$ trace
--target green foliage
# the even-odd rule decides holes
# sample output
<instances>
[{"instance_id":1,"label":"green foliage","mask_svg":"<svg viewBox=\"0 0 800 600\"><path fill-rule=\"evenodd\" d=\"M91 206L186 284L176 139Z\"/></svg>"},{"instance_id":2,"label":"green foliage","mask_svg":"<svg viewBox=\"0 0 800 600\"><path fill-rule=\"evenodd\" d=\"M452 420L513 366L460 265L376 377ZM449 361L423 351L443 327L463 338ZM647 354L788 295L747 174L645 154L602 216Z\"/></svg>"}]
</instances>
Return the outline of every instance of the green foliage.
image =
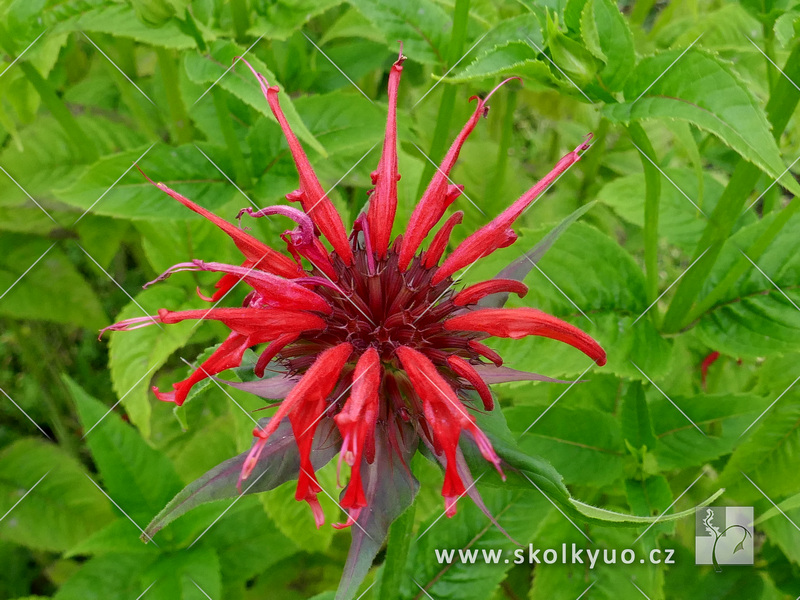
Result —
<instances>
[{"instance_id":1,"label":"green foliage","mask_svg":"<svg viewBox=\"0 0 800 600\"><path fill-rule=\"evenodd\" d=\"M0 597L21 600L333 598L642 598L790 600L800 595L800 498L796 475L800 449L800 218L797 214L800 77L800 6L795 0L730 2L574 0L521 1L359 0L0 0L0 492ZM460 445L476 482L452 519L442 518L442 473L429 451L406 462L376 458L388 475L365 530L330 528L345 517L334 504L349 470L324 443L317 463L327 524L318 532L306 504L294 500L298 455L289 434L266 452L278 461L243 498L235 488L262 399L205 381L178 411L152 397L151 386L167 389L210 353L225 333L216 323L157 326L95 338L99 329L119 320L205 306L194 290L210 295L217 278L208 273L182 273L140 290L171 265L196 259L241 264L241 257L227 236L147 183L134 166L231 222L242 207L280 204L299 184L286 141L248 68L233 58L243 56L281 91L280 104L347 227L364 208L384 133L387 75L402 42L405 57L398 112L400 195L393 233L400 234L433 168L419 150L438 160L473 109L466 98L487 93L508 76L523 78L496 91L450 177L466 189L450 209L466 213L453 232L450 249L505 208L591 131L594 145L517 222L519 241L465 270L461 286L499 276L523 280L530 291L508 305L536 307L583 329L605 348L609 362L600 369L573 347L542 337L488 340L509 367L566 379L566 383L523 381L493 386L497 409L473 414L503 460L504 482L464 435ZM694 564L694 507L707 503L756 507L756 565L714 571ZM675 550L676 564L534 565L512 560L529 545L553 548ZM277 250L287 219L245 219L242 225ZM437 560L436 550L479 551L475 563ZM245 292L237 286L219 306L240 306ZM503 553L496 565L479 554L493 550ZM480 304L503 305L499 294ZM221 378L246 377L242 368ZM511 539L479 508L477 499Z\"/></svg>"}]
</instances>

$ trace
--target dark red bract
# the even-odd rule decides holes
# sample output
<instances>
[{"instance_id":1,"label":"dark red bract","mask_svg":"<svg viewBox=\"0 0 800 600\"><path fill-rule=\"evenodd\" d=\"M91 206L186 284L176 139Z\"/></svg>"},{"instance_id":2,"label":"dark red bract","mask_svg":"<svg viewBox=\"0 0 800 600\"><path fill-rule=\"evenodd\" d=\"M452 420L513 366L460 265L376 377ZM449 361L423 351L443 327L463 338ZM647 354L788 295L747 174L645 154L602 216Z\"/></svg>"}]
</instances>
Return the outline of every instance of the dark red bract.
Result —
<instances>
[{"instance_id":1,"label":"dark red bract","mask_svg":"<svg viewBox=\"0 0 800 600\"><path fill-rule=\"evenodd\" d=\"M417 435L445 467L443 494L448 515L455 514L455 501L466 492L464 479L469 477L459 446L462 431L467 432L484 458L502 474L501 462L488 438L475 424L472 396L476 391L486 411L494 410L489 384L537 377L502 367L502 359L481 341L492 336L518 339L530 335L546 336L570 344L605 365L605 351L589 336L568 323L531 308L481 308L477 302L490 294L514 292L523 297L528 290L520 281L495 279L455 291L454 273L516 240L511 225L543 190L581 156L585 143L563 158L550 173L491 222L468 237L441 262L452 231L462 220L458 211L444 222L423 252L420 248L462 190L449 182L449 174L466 139L487 112L486 99L478 99L476 109L453 144L412 215L405 234L390 239L398 200L396 105L403 60L402 54L393 66L389 78L389 111L384 144L367 211L356 220L349 236L282 113L278 99L278 89L253 70L273 112L284 132L299 173L300 188L287 199L299 202L303 210L282 206L240 212L255 217L278 215L292 219L298 227L283 234L291 259L160 183L155 186L216 224L231 237L245 258L241 266L195 260L172 267L159 280L179 271L212 271L224 274L210 300L218 303L232 287L242 281L252 288L242 307L202 309L174 312L162 308L155 316L126 320L107 329L129 330L159 322L167 325L189 319L219 320L231 330L230 335L192 375L166 392L153 388L157 398L182 405L194 383L241 364L245 350L265 343L254 370L262 378L268 366L281 374L264 380L265 396L283 400L266 426L254 429L255 442L242 468L240 483L249 477L269 439L287 417L301 457L296 497L311 504L318 527L324 519L316 495L321 491L311 462L313 437L320 424L333 422L341 437L340 459L350 466L350 480L340 502L352 524L370 501L362 480L362 469L374 462L377 440L402 463ZM330 252L321 241L323 237L332 245Z\"/></svg>"}]
</instances>

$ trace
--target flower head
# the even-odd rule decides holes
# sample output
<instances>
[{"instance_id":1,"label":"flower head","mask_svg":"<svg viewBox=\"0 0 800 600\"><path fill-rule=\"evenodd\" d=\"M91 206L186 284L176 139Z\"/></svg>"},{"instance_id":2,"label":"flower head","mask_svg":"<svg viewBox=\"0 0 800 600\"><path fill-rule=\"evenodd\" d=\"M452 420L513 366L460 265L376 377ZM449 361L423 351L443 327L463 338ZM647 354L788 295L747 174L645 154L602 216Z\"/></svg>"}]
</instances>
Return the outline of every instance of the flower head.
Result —
<instances>
[{"instance_id":1,"label":"flower head","mask_svg":"<svg viewBox=\"0 0 800 600\"><path fill-rule=\"evenodd\" d=\"M297 227L283 234L291 259L160 183L154 185L229 234L244 257L241 266L196 260L172 266L159 280L181 271L212 271L223 275L209 301L217 302L240 281L252 289L241 307L218 307L181 311L159 310L157 315L123 321L106 329L128 330L156 323L171 324L186 320L217 320L231 329L228 338L186 379L174 384L171 391L152 390L159 399L181 405L196 382L241 364L246 349L263 345L254 373L261 378L270 364L279 375L238 386L281 401L274 417L254 430L254 444L241 466L240 483L247 481L279 427L288 419L300 455L296 498L310 503L318 527L324 518L317 499L320 488L312 465L315 432L323 431L340 447L339 462L350 466L350 477L339 503L349 514L344 527L358 521L382 479L365 475L379 454L404 470L420 439L444 466L443 494L450 517L471 478L458 444L472 442L486 461L502 474L502 464L489 439L476 423L475 392L486 412L495 409L489 384L537 377L503 367L501 356L481 342L489 337L545 336L570 344L603 366L606 353L591 337L574 326L532 308L483 308L478 302L489 295L512 292L524 297L528 288L517 280L493 279L455 291L454 273L516 240L512 224L548 185L580 158L584 143L561 159L554 169L498 216L444 256L452 230L461 223L462 212L453 212L423 249L423 244L463 189L449 182L449 175L468 136L488 110L487 98L477 100L475 111L457 137L412 215L405 233L391 239L397 204L398 173L396 107L403 60L402 53L389 72L389 108L385 138L367 211L356 219L349 236L280 108L278 90L249 65L287 139L299 176L300 188L286 197L302 207L273 206L257 211L245 208L238 217L277 215L291 219Z\"/></svg>"}]
</instances>

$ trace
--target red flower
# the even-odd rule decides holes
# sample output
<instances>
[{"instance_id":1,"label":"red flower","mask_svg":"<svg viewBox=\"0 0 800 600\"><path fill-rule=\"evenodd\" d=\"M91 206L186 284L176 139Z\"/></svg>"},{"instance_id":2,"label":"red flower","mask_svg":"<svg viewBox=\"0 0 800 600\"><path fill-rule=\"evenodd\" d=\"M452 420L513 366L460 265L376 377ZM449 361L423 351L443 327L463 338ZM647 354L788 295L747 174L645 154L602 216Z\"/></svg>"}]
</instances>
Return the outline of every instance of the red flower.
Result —
<instances>
[{"instance_id":1,"label":"red flower","mask_svg":"<svg viewBox=\"0 0 800 600\"><path fill-rule=\"evenodd\" d=\"M129 330L158 322L168 324L188 319L213 319L228 325L232 333L188 379L174 384L171 392L154 391L159 399L182 404L194 383L240 364L246 349L266 343L254 370L260 378L270 362L283 373L277 377L238 385L271 398L284 398L268 423L254 431L255 441L241 468L240 483L248 479L275 432L287 418L300 453L296 498L310 503L318 526L323 522L312 460L314 436L318 429L336 443L341 435L340 460L350 465L350 478L340 502L350 515L344 526L357 522L382 480L370 472L377 455L406 469L419 437L446 468L442 492L450 517L470 475L459 446L462 436L473 441L482 456L502 474L501 461L487 436L476 426L472 393L476 391L486 411L494 410L489 384L538 377L503 367L500 355L480 342L490 336L519 338L533 334L567 342L603 366L606 352L589 336L570 324L531 308L481 308L476 302L490 294L513 292L524 297L528 288L519 281L494 279L454 292L453 273L515 241L512 224L543 190L580 157L584 143L564 157L549 174L486 226L471 235L440 263L453 228L461 222L462 212L455 212L442 224L425 251L418 250L462 189L447 182L465 140L488 110L485 99L479 99L474 113L456 139L412 215L405 233L390 241L397 203L397 155L396 104L404 57L400 55L389 75L389 111L384 144L367 213L356 220L350 238L280 109L277 89L254 71L270 107L285 134L300 177L300 189L287 197L302 204L302 210L281 206L241 211L251 216L282 215L298 223L283 235L292 258L286 257L160 183L157 187L223 229L245 256L242 266L197 260L172 266L159 280L179 271L211 271L224 274L210 300L217 301L238 281L252 287L242 307L172 312L163 308L156 316L127 320L106 329ZM322 244L321 237L331 243L332 252Z\"/></svg>"}]
</instances>

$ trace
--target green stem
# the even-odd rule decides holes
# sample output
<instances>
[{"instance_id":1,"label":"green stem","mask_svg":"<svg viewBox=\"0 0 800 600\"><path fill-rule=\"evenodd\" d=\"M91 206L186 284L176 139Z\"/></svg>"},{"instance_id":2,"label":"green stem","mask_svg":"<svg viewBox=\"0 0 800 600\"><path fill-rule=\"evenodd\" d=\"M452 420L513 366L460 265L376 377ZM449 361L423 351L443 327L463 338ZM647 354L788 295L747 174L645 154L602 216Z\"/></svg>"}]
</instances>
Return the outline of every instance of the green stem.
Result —
<instances>
[{"instance_id":1,"label":"green stem","mask_svg":"<svg viewBox=\"0 0 800 600\"><path fill-rule=\"evenodd\" d=\"M506 96L506 104L501 126L500 141L494 173L488 184L485 197L502 197L506 179L506 174L508 162L508 151L513 138L514 120L514 115L518 94L516 90L510 90Z\"/></svg>"},{"instance_id":2,"label":"green stem","mask_svg":"<svg viewBox=\"0 0 800 600\"><path fill-rule=\"evenodd\" d=\"M710 218L702 237L695 250L694 259L698 261L682 278L664 319L663 331L667 333L676 332L689 324L700 314L712 306L727 290L732 283L751 266L745 257L741 258L735 266L709 295L692 310L696 298L721 252L723 246L744 208L745 203L761 174L760 168L740 159ZM795 45L783 68L786 77L780 77L776 82L766 107L767 117L772 126L773 135L777 140L784 130L800 99L800 93L791 82L800 79L800 43ZM800 206L795 198L779 215L775 222L765 231L748 252L748 256L755 261L789 219ZM737 278L733 277L733 272L738 272Z\"/></svg>"},{"instance_id":3,"label":"green stem","mask_svg":"<svg viewBox=\"0 0 800 600\"><path fill-rule=\"evenodd\" d=\"M239 186L246 188L250 187L250 171L246 162L234 130L226 99L226 92L219 87L221 86L215 86L211 92L218 120L232 161L235 169L235 178Z\"/></svg>"},{"instance_id":4,"label":"green stem","mask_svg":"<svg viewBox=\"0 0 800 600\"><path fill-rule=\"evenodd\" d=\"M389 530L387 548L380 588L377 597L383 600L394 600L399 597L402 582L406 576L405 572L408 554L410 547L415 516L415 504L413 504L393 522Z\"/></svg>"},{"instance_id":5,"label":"green stem","mask_svg":"<svg viewBox=\"0 0 800 600\"><path fill-rule=\"evenodd\" d=\"M597 175L605 155L604 150L606 142L606 138L609 127L609 120L602 117L594 136L594 140L592 151L584 154L579 164L581 165L583 174L580 190L578 194L578 201L583 204L591 185L597 182Z\"/></svg>"},{"instance_id":6,"label":"green stem","mask_svg":"<svg viewBox=\"0 0 800 600\"><path fill-rule=\"evenodd\" d=\"M429 153L431 160L437 161L444 153L448 143L450 122L455 104L455 87L443 82L444 88L441 99L432 141ZM457 62L462 55L466 34L469 11L470 0L456 0L454 18L450 43L448 47L447 64L451 66ZM422 195L435 170L435 166L425 159L425 164L419 183L417 197Z\"/></svg>"},{"instance_id":7,"label":"green stem","mask_svg":"<svg viewBox=\"0 0 800 600\"><path fill-rule=\"evenodd\" d=\"M178 71L175 60L171 52L164 48L155 47L170 114L169 130L172 140L180 144L189 143L193 140L191 122L179 92L178 81Z\"/></svg>"},{"instance_id":8,"label":"green stem","mask_svg":"<svg viewBox=\"0 0 800 600\"><path fill-rule=\"evenodd\" d=\"M633 141L646 155L640 155L645 177L644 239L645 253L646 288L648 303L654 302L658 295L658 228L659 206L661 187L661 175L657 167L658 161L651 143L645 131L638 122L632 122L627 129L628 133ZM657 306L651 311L657 319Z\"/></svg>"},{"instance_id":9,"label":"green stem","mask_svg":"<svg viewBox=\"0 0 800 600\"><path fill-rule=\"evenodd\" d=\"M107 66L106 70L114 81L120 93L123 102L128 108L141 129L146 133L149 139L158 139L158 134L153 124L153 117L149 115L142 105L143 98L114 66L107 62Z\"/></svg>"},{"instance_id":10,"label":"green stem","mask_svg":"<svg viewBox=\"0 0 800 600\"><path fill-rule=\"evenodd\" d=\"M231 9L235 32L235 34L237 41L242 42L246 37L249 26L249 12L247 4L247 0L230 0Z\"/></svg>"}]
</instances>

